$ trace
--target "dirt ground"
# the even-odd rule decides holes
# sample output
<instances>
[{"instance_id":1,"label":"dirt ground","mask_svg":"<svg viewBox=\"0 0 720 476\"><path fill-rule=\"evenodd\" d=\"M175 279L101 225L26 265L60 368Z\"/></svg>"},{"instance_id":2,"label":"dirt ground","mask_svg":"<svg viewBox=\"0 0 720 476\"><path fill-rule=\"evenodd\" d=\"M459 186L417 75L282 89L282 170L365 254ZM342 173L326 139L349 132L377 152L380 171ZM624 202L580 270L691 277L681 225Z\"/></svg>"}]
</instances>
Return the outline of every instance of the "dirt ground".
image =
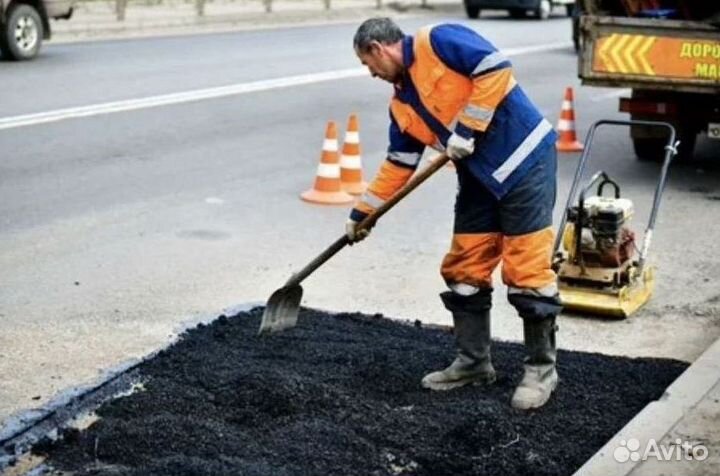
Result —
<instances>
[{"instance_id":1,"label":"dirt ground","mask_svg":"<svg viewBox=\"0 0 720 476\"><path fill-rule=\"evenodd\" d=\"M356 475L548 475L571 474L649 402L661 396L664 390L688 365L674 360L624 358L560 350L559 357L560 386L547 406L532 414L513 410L508 402L522 371L523 346L495 341L492 355L500 378L494 386L466 388L446 393L427 392L418 385L422 375L452 360L453 340L450 332L357 313L333 315L311 310L301 311L299 327L270 337L256 337L261 312L259 308L191 329L175 344L140 366L141 390L105 404L98 411L100 419L84 431L68 429L59 443L46 441L34 448L56 469L83 475L322 475L333 474Z\"/></svg>"}]
</instances>

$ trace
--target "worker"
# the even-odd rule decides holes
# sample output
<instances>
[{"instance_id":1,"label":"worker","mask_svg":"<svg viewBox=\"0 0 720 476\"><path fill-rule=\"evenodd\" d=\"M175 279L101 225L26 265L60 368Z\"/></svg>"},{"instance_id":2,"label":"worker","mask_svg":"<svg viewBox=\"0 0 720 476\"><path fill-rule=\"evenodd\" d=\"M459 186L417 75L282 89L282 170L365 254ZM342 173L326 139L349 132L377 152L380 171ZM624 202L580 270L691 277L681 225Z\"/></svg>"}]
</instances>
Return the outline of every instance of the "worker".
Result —
<instances>
[{"instance_id":1,"label":"worker","mask_svg":"<svg viewBox=\"0 0 720 476\"><path fill-rule=\"evenodd\" d=\"M551 252L553 244L552 215L556 192L556 133L514 79L510 61L487 40L466 26L445 24L421 28L415 36L406 36L390 18L372 18L361 24L354 37L355 53L371 74L392 84L395 92L390 102L389 149L380 169L350 215L345 231L352 244L366 237L370 231L357 228L358 223L402 187L416 169L426 146L445 152L456 164L459 186L456 201L452 244L442 263L440 272L450 290L440 294L445 307L452 313L457 350L456 358L447 368L426 375L420 384L430 390L447 390L470 384L489 384L497 380L490 353L491 337L490 315L493 271L502 260L502 278L508 289L508 299L523 320L526 351L523 376L512 397L512 407L527 410L545 405L559 381L556 369L556 317L561 310L555 274L551 268Z\"/></svg>"}]
</instances>

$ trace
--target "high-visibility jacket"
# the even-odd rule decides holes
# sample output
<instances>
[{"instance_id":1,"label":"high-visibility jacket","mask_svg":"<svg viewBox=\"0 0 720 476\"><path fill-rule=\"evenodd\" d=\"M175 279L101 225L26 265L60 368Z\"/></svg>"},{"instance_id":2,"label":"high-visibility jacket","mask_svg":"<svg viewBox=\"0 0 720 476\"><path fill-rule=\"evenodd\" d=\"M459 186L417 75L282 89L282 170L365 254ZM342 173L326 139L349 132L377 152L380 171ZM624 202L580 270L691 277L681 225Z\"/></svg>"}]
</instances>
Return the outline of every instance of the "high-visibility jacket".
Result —
<instances>
[{"instance_id":1,"label":"high-visibility jacket","mask_svg":"<svg viewBox=\"0 0 720 476\"><path fill-rule=\"evenodd\" d=\"M465 160L472 173L498 198L502 198L527 172L539 160L543 160L549 147L553 147L557 138L552 126L534 106L514 79L509 60L481 35L463 26L450 24L421 28L414 38L409 36L403 40L403 59L406 69L404 80L395 86L395 94L391 101L390 145L387 158L353 213L353 219L359 219L380 205L408 180L417 166L425 146L442 150L453 131L464 137L475 136L475 152Z\"/></svg>"}]
</instances>

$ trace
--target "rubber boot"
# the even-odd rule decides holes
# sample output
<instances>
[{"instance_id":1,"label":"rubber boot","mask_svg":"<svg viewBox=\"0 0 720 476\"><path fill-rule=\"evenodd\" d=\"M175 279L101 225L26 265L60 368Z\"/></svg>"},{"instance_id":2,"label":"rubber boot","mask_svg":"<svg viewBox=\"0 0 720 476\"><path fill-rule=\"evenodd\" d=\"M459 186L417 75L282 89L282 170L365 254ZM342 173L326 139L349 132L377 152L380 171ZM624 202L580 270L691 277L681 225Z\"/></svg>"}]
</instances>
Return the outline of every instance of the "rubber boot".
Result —
<instances>
[{"instance_id":1,"label":"rubber boot","mask_svg":"<svg viewBox=\"0 0 720 476\"><path fill-rule=\"evenodd\" d=\"M452 312L457 350L457 355L454 361L444 370L432 372L423 378L421 384L425 388L436 390L449 390L471 384L475 385L490 384L496 380L496 373L491 363L490 352L491 337L490 332L490 290L482 290L478 293L470 296L464 296L451 292L442 293L441 297L447 309Z\"/></svg>"},{"instance_id":2,"label":"rubber boot","mask_svg":"<svg viewBox=\"0 0 720 476\"><path fill-rule=\"evenodd\" d=\"M511 404L515 409L526 410L535 409L541 407L547 402L558 383L558 375L556 369L556 335L555 316L540 319L523 318L525 344L528 354L525 360L523 378L513 394Z\"/></svg>"}]
</instances>

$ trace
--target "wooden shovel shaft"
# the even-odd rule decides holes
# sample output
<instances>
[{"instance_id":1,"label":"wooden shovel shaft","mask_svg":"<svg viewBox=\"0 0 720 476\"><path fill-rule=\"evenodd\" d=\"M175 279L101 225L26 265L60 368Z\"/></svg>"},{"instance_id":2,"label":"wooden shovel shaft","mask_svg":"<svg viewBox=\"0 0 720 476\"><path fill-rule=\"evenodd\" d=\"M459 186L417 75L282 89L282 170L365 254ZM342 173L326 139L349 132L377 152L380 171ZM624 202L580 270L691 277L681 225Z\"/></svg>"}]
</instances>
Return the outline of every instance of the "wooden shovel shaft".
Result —
<instances>
[{"instance_id":1,"label":"wooden shovel shaft","mask_svg":"<svg viewBox=\"0 0 720 476\"><path fill-rule=\"evenodd\" d=\"M450 160L446 154L442 154L420 171L413 175L409 181L399 190L395 194L357 225L357 230L371 229L380 218L411 192L443 166ZM284 286L289 287L298 285L313 272L343 248L351 242L347 235L343 235L307 265L297 273L292 276Z\"/></svg>"}]
</instances>

